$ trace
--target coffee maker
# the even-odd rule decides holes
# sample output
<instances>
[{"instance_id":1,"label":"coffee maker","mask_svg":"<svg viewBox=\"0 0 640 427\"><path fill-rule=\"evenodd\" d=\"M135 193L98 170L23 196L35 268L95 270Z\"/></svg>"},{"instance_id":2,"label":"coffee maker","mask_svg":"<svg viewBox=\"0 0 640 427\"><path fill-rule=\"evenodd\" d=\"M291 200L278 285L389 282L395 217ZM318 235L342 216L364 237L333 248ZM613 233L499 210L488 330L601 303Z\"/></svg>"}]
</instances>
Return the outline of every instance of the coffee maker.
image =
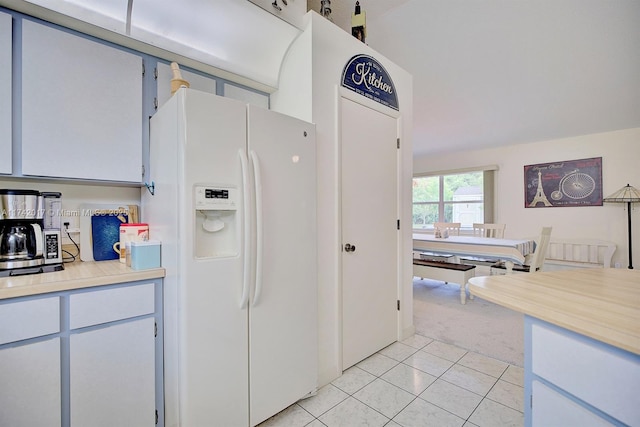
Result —
<instances>
[{"instance_id":1,"label":"coffee maker","mask_svg":"<svg viewBox=\"0 0 640 427\"><path fill-rule=\"evenodd\" d=\"M59 210L55 212L46 212L43 193L33 190L20 190L0 189L0 277L55 271L63 269L61 250L60 228L51 233L51 229L45 229L45 215L54 213L59 216ZM46 198L59 200L60 193L45 193L59 196L49 196Z\"/></svg>"}]
</instances>

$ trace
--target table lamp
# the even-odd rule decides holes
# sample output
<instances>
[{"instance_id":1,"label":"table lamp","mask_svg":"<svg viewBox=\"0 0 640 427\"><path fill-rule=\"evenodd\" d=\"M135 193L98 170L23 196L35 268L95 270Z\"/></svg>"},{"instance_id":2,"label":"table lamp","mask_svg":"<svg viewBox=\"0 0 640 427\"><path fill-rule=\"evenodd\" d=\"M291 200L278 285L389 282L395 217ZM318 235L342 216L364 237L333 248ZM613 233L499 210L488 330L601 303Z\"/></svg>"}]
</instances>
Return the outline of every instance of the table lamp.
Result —
<instances>
[{"instance_id":1,"label":"table lamp","mask_svg":"<svg viewBox=\"0 0 640 427\"><path fill-rule=\"evenodd\" d=\"M628 250L629 264L628 269L633 269L632 260L632 240L631 217L631 203L640 203L640 192L635 188L628 184L609 196L603 199L604 202L615 203L627 203L628 221Z\"/></svg>"}]
</instances>

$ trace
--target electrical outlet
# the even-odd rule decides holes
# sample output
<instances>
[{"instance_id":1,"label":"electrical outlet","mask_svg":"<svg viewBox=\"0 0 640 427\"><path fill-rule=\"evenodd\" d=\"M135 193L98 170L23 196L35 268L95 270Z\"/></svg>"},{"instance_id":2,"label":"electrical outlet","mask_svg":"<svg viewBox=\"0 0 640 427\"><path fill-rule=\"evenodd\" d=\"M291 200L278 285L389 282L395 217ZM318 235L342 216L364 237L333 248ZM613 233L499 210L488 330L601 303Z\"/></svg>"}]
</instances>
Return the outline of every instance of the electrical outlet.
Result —
<instances>
[{"instance_id":1,"label":"electrical outlet","mask_svg":"<svg viewBox=\"0 0 640 427\"><path fill-rule=\"evenodd\" d=\"M65 233L74 234L80 234L80 229L78 228L69 228L63 231L67 232Z\"/></svg>"},{"instance_id":2,"label":"electrical outlet","mask_svg":"<svg viewBox=\"0 0 640 427\"><path fill-rule=\"evenodd\" d=\"M620 262L617 262L614 264L615 268L622 268L622 266Z\"/></svg>"}]
</instances>

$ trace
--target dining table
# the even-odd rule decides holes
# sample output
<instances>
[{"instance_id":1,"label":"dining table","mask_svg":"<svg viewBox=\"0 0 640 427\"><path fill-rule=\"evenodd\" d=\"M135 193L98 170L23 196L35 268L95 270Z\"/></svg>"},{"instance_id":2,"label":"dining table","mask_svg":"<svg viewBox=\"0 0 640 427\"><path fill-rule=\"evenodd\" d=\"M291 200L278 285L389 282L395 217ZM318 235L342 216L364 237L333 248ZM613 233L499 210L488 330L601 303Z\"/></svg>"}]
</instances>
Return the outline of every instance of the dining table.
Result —
<instances>
[{"instance_id":1,"label":"dining table","mask_svg":"<svg viewBox=\"0 0 640 427\"><path fill-rule=\"evenodd\" d=\"M535 246L535 241L531 239L514 239L462 236L436 237L432 234L413 233L413 250L443 256L454 256L458 258L465 258L504 261L509 273L514 264L523 265L528 255L534 254Z\"/></svg>"}]
</instances>

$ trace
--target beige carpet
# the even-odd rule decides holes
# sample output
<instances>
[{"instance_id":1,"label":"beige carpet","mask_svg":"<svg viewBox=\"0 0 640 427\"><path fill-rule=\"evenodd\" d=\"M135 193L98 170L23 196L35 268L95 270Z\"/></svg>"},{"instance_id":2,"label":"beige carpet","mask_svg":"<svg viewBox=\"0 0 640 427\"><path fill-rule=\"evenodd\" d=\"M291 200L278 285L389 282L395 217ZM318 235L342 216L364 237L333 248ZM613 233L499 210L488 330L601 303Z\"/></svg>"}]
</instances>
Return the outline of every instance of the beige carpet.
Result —
<instances>
[{"instance_id":1,"label":"beige carpet","mask_svg":"<svg viewBox=\"0 0 640 427\"><path fill-rule=\"evenodd\" d=\"M466 305L460 305L459 285L451 284L425 279L414 278L413 284L414 302L414 322L416 333L464 348L512 364L522 367L524 355L524 333L523 322L524 318L522 314L476 297L473 301L468 299Z\"/></svg>"}]
</instances>

